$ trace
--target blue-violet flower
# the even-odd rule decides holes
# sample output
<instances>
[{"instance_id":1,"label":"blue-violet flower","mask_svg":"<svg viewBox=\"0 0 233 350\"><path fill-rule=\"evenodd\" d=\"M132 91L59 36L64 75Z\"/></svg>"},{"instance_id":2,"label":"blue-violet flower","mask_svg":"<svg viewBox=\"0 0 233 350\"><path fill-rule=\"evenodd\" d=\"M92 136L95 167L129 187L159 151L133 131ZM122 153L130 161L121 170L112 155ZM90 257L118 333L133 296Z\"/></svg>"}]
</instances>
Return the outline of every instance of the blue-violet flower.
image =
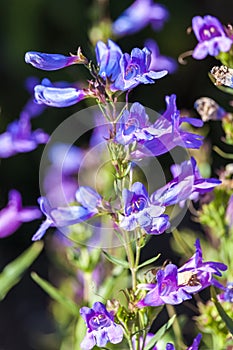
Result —
<instances>
[{"instance_id":1,"label":"blue-violet flower","mask_svg":"<svg viewBox=\"0 0 233 350\"><path fill-rule=\"evenodd\" d=\"M33 220L41 218L41 213L38 207L22 207L22 201L21 194L16 190L11 190L9 193L8 205L0 211L0 238L6 237L12 234L25 222L29 222Z\"/></svg>"},{"instance_id":2,"label":"blue-violet flower","mask_svg":"<svg viewBox=\"0 0 233 350\"><path fill-rule=\"evenodd\" d=\"M193 52L192 56L196 59L204 59L208 54L212 56L217 56L221 52L225 52L229 51L233 42L227 35L225 31L223 26L217 18L206 14L203 18L199 16L195 16L192 20L192 27L196 37L199 42Z\"/></svg>"},{"instance_id":3,"label":"blue-violet flower","mask_svg":"<svg viewBox=\"0 0 233 350\"><path fill-rule=\"evenodd\" d=\"M81 349L86 350L92 349L96 345L99 347L104 347L109 342L116 344L121 342L123 338L123 331L122 327L114 322L114 317L112 312L108 312L104 304L100 302L95 302L92 308L87 307L83 307L80 309L80 313L85 322L87 327L87 331L86 335L81 344Z\"/></svg>"},{"instance_id":4,"label":"blue-violet flower","mask_svg":"<svg viewBox=\"0 0 233 350\"><path fill-rule=\"evenodd\" d=\"M113 33L120 36L135 33L139 31L149 24L151 24L154 30L158 30L161 29L164 23L168 18L169 14L166 8L160 4L153 3L153 0L137 0L128 8L127 8L113 24Z\"/></svg>"},{"instance_id":5,"label":"blue-violet flower","mask_svg":"<svg viewBox=\"0 0 233 350\"><path fill-rule=\"evenodd\" d=\"M135 182L132 186L130 190L124 189L122 194L124 209L124 213L120 221L120 227L126 230L131 231L138 227L142 228L149 234L161 234L170 226L169 221L168 215L163 214L165 210L165 207L161 205L156 206L152 204L147 193L146 189L143 184L139 182Z\"/></svg>"}]
</instances>

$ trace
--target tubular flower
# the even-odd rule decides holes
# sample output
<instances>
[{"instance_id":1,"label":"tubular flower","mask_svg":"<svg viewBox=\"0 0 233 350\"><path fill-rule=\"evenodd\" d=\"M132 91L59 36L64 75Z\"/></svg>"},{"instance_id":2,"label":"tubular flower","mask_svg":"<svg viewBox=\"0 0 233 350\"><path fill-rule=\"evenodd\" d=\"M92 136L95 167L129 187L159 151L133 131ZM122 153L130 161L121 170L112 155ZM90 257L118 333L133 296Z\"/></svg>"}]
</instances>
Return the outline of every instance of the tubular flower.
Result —
<instances>
[{"instance_id":1,"label":"tubular flower","mask_svg":"<svg viewBox=\"0 0 233 350\"><path fill-rule=\"evenodd\" d=\"M87 61L83 55L81 53L79 49L77 55L66 56L59 54L51 54L32 51L26 53L25 56L25 62L30 64L35 67L42 70L51 71L61 69L74 64L85 64L88 62Z\"/></svg>"},{"instance_id":2,"label":"tubular flower","mask_svg":"<svg viewBox=\"0 0 233 350\"><path fill-rule=\"evenodd\" d=\"M174 178L164 186L154 192L151 196L151 200L154 204L159 205L159 203L166 206L173 205L178 203L182 206L187 199L194 200L198 200L199 196L208 192L221 183L221 181L217 179L213 178L202 178L199 172L195 159L191 156L191 160L185 161L179 165L172 165L171 170Z\"/></svg>"},{"instance_id":3,"label":"tubular flower","mask_svg":"<svg viewBox=\"0 0 233 350\"><path fill-rule=\"evenodd\" d=\"M147 192L143 184L139 182L135 182L132 186L130 190L124 188L122 195L123 198L124 212L119 225L124 229L130 231L134 230L136 227L140 227L144 229L148 234L160 234L164 232L170 225L168 221L169 217L164 214L165 208L161 205L157 206L152 204L150 200Z\"/></svg>"},{"instance_id":4,"label":"tubular flower","mask_svg":"<svg viewBox=\"0 0 233 350\"><path fill-rule=\"evenodd\" d=\"M124 91L129 90L135 87L140 84L153 84L155 79L159 79L163 77L167 74L166 70L156 72L152 70L149 70L151 59L151 53L146 47L142 49L134 48L131 52L131 56L127 53L123 54L120 60L120 73L118 77L111 87L114 90L120 90Z\"/></svg>"},{"instance_id":5,"label":"tubular flower","mask_svg":"<svg viewBox=\"0 0 233 350\"><path fill-rule=\"evenodd\" d=\"M79 102L85 98L88 97L88 93L83 90L72 87L56 87L51 84L48 79L43 79L40 85L36 85L34 89L35 96L35 102L39 104L44 104L53 107L67 107L75 104Z\"/></svg>"},{"instance_id":6,"label":"tubular flower","mask_svg":"<svg viewBox=\"0 0 233 350\"><path fill-rule=\"evenodd\" d=\"M35 149L40 144L44 144L49 140L49 135L44 132L40 129L34 130L36 131L31 131L31 125L29 117L26 115L21 115L20 119L9 124L6 131L2 134L0 134L0 158L7 158L19 153L29 152Z\"/></svg>"},{"instance_id":7,"label":"tubular flower","mask_svg":"<svg viewBox=\"0 0 233 350\"><path fill-rule=\"evenodd\" d=\"M33 220L41 218L41 211L36 207L22 207L22 201L21 194L16 190L11 190L9 193L9 198L8 205L0 211L0 238L6 237L12 234L25 222L29 222Z\"/></svg>"},{"instance_id":8,"label":"tubular flower","mask_svg":"<svg viewBox=\"0 0 233 350\"><path fill-rule=\"evenodd\" d=\"M217 280L213 278L213 274L221 277L221 271L225 271L228 267L224 264L216 262L203 262L202 257L202 252L199 239L197 239L195 244L196 248L196 252L179 270L175 264L168 264L165 268L158 271L156 275L157 283L155 284L151 284L141 285L141 288L149 289L150 290L143 300L139 301L138 305L139 307L150 306L157 306L165 304L179 304L186 300L191 299L193 293L199 292L203 289L213 285L219 288L225 289Z\"/></svg>"},{"instance_id":9,"label":"tubular flower","mask_svg":"<svg viewBox=\"0 0 233 350\"><path fill-rule=\"evenodd\" d=\"M177 146L188 148L198 148L201 146L203 137L197 134L191 133L182 129L181 125L184 121L197 127L201 127L203 124L202 120L192 118L180 117L180 113L176 106L176 95L166 96L167 110L156 120L154 124L150 123L144 107L138 103L133 103L129 111L124 111L122 116L117 125L116 142L123 144L133 144L136 140L136 149L129 153L131 158L136 159L153 156L157 156L165 153Z\"/></svg>"},{"instance_id":10,"label":"tubular flower","mask_svg":"<svg viewBox=\"0 0 233 350\"><path fill-rule=\"evenodd\" d=\"M40 197L38 200L42 213L46 215L46 220L42 224L32 238L33 241L41 239L49 227L55 227L60 228L76 224L87 220L92 217L98 213L98 207L101 206L101 202L102 198L96 191L89 187L80 187L76 192L76 200L82 205L78 206L73 206L52 208L48 201L45 197Z\"/></svg>"},{"instance_id":11,"label":"tubular flower","mask_svg":"<svg viewBox=\"0 0 233 350\"><path fill-rule=\"evenodd\" d=\"M120 73L120 67L119 63L120 59L123 54L119 46L111 40L108 40L108 44L103 43L105 42L99 41L97 42L95 50L97 62L99 69L98 75L102 77L104 79L108 78L113 82L114 82Z\"/></svg>"},{"instance_id":12,"label":"tubular flower","mask_svg":"<svg viewBox=\"0 0 233 350\"><path fill-rule=\"evenodd\" d=\"M233 42L227 35L224 30L224 28L217 18L209 15L203 17L203 18L199 16L195 16L192 20L192 27L195 35L199 43L197 45L192 55L196 59L204 59L208 54L212 56L217 56L221 52L225 52L229 51Z\"/></svg>"},{"instance_id":13,"label":"tubular flower","mask_svg":"<svg viewBox=\"0 0 233 350\"><path fill-rule=\"evenodd\" d=\"M121 342L123 338L123 331L122 327L114 322L114 317L112 313L107 311L105 305L100 302L95 302L92 308L87 307L83 307L80 309L80 313L85 322L87 327L87 331L86 335L81 344L81 349L86 350L92 349L96 345L99 347L104 347L109 342L116 344Z\"/></svg>"},{"instance_id":14,"label":"tubular flower","mask_svg":"<svg viewBox=\"0 0 233 350\"><path fill-rule=\"evenodd\" d=\"M135 33L139 31L149 24L151 24L154 30L158 30L161 29L164 23L168 19L169 15L166 8L160 4L156 4L151 1L153 0L136 0L130 7L125 10L122 14L113 24L113 30L114 34L121 35L119 36Z\"/></svg>"}]
</instances>

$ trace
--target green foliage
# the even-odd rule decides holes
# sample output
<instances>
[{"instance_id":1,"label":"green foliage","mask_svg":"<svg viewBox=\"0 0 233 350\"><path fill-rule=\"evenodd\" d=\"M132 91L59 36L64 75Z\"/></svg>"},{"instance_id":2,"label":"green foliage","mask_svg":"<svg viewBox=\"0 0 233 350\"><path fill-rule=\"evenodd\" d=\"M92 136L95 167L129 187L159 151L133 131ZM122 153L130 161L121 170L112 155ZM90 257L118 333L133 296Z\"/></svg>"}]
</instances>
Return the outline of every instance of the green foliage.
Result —
<instances>
[{"instance_id":1,"label":"green foliage","mask_svg":"<svg viewBox=\"0 0 233 350\"><path fill-rule=\"evenodd\" d=\"M43 248L43 243L41 242L35 242L23 253L17 258L6 266L0 275L0 300L3 300L7 294L11 289L14 286L21 280L23 274L31 265L41 252Z\"/></svg>"},{"instance_id":2,"label":"green foliage","mask_svg":"<svg viewBox=\"0 0 233 350\"><path fill-rule=\"evenodd\" d=\"M79 309L77 305L72 300L68 298L59 290L53 286L47 281L43 279L34 272L31 275L32 279L53 299L55 300L64 306L73 316L77 316L79 313Z\"/></svg>"}]
</instances>

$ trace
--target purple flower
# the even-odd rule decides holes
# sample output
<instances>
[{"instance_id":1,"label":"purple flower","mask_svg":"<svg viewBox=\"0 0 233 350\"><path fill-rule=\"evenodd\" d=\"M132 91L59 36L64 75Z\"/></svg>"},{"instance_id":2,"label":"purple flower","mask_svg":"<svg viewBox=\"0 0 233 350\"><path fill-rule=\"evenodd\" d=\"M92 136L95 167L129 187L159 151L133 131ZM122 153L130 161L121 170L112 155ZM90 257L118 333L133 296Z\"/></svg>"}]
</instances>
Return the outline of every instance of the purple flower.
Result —
<instances>
[{"instance_id":1,"label":"purple flower","mask_svg":"<svg viewBox=\"0 0 233 350\"><path fill-rule=\"evenodd\" d=\"M167 56L160 55L160 51L157 43L152 39L147 39L145 43L144 44L151 52L151 58L150 69L155 70L166 70L171 74L175 72L177 70L178 66L177 62L172 58Z\"/></svg>"},{"instance_id":2,"label":"purple flower","mask_svg":"<svg viewBox=\"0 0 233 350\"><path fill-rule=\"evenodd\" d=\"M25 222L29 222L33 220L41 218L41 211L36 207L22 207L22 201L21 194L16 190L11 190L9 193L8 205L0 211L0 238L6 237L12 234Z\"/></svg>"},{"instance_id":3,"label":"purple flower","mask_svg":"<svg viewBox=\"0 0 233 350\"><path fill-rule=\"evenodd\" d=\"M233 194L232 194L229 200L226 212L226 221L230 228L232 228L233 226Z\"/></svg>"},{"instance_id":4,"label":"purple flower","mask_svg":"<svg viewBox=\"0 0 233 350\"><path fill-rule=\"evenodd\" d=\"M127 53L123 54L120 60L120 73L115 81L111 87L114 90L120 90L125 91L133 88L140 84L150 84L154 83L154 79L159 79L166 75L168 71L164 70L156 72L152 70L149 70L151 58L151 52L147 48L143 48L142 50L138 48L134 48L131 52L131 56Z\"/></svg>"},{"instance_id":5,"label":"purple flower","mask_svg":"<svg viewBox=\"0 0 233 350\"><path fill-rule=\"evenodd\" d=\"M119 225L124 229L130 231L134 230L136 227L140 227L144 229L148 234L160 234L164 232L170 225L168 221L169 217L164 214L165 208L161 205L157 206L152 204L150 200L147 192L143 184L139 182L135 182L132 186L130 190L124 189L122 194L124 209L124 213Z\"/></svg>"},{"instance_id":6,"label":"purple flower","mask_svg":"<svg viewBox=\"0 0 233 350\"><path fill-rule=\"evenodd\" d=\"M165 153L177 146L188 148L198 148L201 146L203 137L197 134L191 133L181 128L181 123L186 122L200 128L203 124L203 120L185 117L180 117L180 113L177 109L176 104L176 95L166 96L167 110L152 124L148 121L148 117L143 106L138 103L135 103L131 106L130 111L125 111L122 116L117 126L116 142L123 144L130 144L136 141L136 149L130 153L131 158L138 159L146 157L157 156Z\"/></svg>"},{"instance_id":7,"label":"purple flower","mask_svg":"<svg viewBox=\"0 0 233 350\"><path fill-rule=\"evenodd\" d=\"M208 54L212 56L217 56L221 52L226 52L230 50L233 41L228 37L224 30L224 28L217 18L209 15L203 17L203 18L199 16L195 16L192 20L192 27L198 41L199 42L194 50L192 56L196 59L204 59Z\"/></svg>"},{"instance_id":8,"label":"purple flower","mask_svg":"<svg viewBox=\"0 0 233 350\"><path fill-rule=\"evenodd\" d=\"M198 349L202 336L203 335L199 334L194 338L192 345L191 346L186 349L188 350L198 350ZM175 350L175 348L173 344L169 343L167 343L166 348L166 350Z\"/></svg>"},{"instance_id":9,"label":"purple flower","mask_svg":"<svg viewBox=\"0 0 233 350\"><path fill-rule=\"evenodd\" d=\"M8 125L6 132L0 135L0 158L7 158L12 156L18 153L29 152L35 149L40 144L45 144L48 140L50 136L45 133L40 129L34 130L36 131L31 131L31 126L29 118L26 116L22 116L18 121L15 121Z\"/></svg>"},{"instance_id":10,"label":"purple flower","mask_svg":"<svg viewBox=\"0 0 233 350\"><path fill-rule=\"evenodd\" d=\"M86 335L81 344L81 349L86 350L92 349L96 345L99 347L104 347L109 342L116 344L121 342L123 338L123 331L122 327L114 322L114 317L112 313L107 311L105 305L100 302L95 302L92 308L87 307L83 307L80 309L80 313L85 322L87 327L87 331Z\"/></svg>"},{"instance_id":11,"label":"purple flower","mask_svg":"<svg viewBox=\"0 0 233 350\"><path fill-rule=\"evenodd\" d=\"M169 15L166 8L160 4L156 4L151 1L153 0L136 0L130 7L125 10L122 14L113 24L113 33L121 36L138 32L150 23L155 31L161 29L164 23L168 19Z\"/></svg>"},{"instance_id":12,"label":"purple flower","mask_svg":"<svg viewBox=\"0 0 233 350\"><path fill-rule=\"evenodd\" d=\"M25 62L30 64L35 67L39 69L50 71L56 70L75 64L84 64L88 62L84 59L84 56L80 56L81 52L79 50L77 54L77 55L66 56L59 54L51 54L38 52L30 51L25 54Z\"/></svg>"},{"instance_id":13,"label":"purple flower","mask_svg":"<svg viewBox=\"0 0 233 350\"><path fill-rule=\"evenodd\" d=\"M197 167L196 160L192 157L189 161L185 161L179 165L176 164L171 167L171 170L174 178L164 186L153 193L150 198L152 202L156 205L160 204L165 206L177 204L178 202L182 207L187 199L194 200L198 200L199 196L213 190L213 188L221 183L221 181L217 179L213 178L202 178Z\"/></svg>"},{"instance_id":14,"label":"purple flower","mask_svg":"<svg viewBox=\"0 0 233 350\"><path fill-rule=\"evenodd\" d=\"M116 79L120 73L120 67L119 62L122 55L122 52L119 46L111 40L108 40L108 44L103 43L105 42L99 41L97 42L95 50L97 62L99 67L99 70L98 75L102 77L104 79L109 78L112 82L116 80Z\"/></svg>"},{"instance_id":15,"label":"purple flower","mask_svg":"<svg viewBox=\"0 0 233 350\"><path fill-rule=\"evenodd\" d=\"M203 137L197 134L191 133L187 131L182 129L181 124L184 122L188 123L197 127L201 127L203 124L202 120L193 118L185 117L181 117L179 111L176 106L176 96L174 94L170 96L166 96L165 101L166 99L167 108L165 112L146 130L148 134L153 135L154 137L144 142L139 143L136 151L131 154L133 158L141 158L147 156L157 156L165 153L177 146L181 146L181 147L198 149L201 146Z\"/></svg>"},{"instance_id":16,"label":"purple flower","mask_svg":"<svg viewBox=\"0 0 233 350\"><path fill-rule=\"evenodd\" d=\"M46 218L32 238L33 241L41 239L49 227L65 228L67 226L73 225L87 220L92 217L98 213L98 209L101 205L102 198L96 191L89 187L80 187L76 192L76 200L82 205L78 206L58 207L52 208L46 197L39 197L38 201L41 211L45 214Z\"/></svg>"},{"instance_id":17,"label":"purple flower","mask_svg":"<svg viewBox=\"0 0 233 350\"><path fill-rule=\"evenodd\" d=\"M145 288L150 290L143 300L138 303L138 307L151 306L157 306L165 304L179 304L186 300L191 299L192 294L200 291L205 288L209 287L211 285L224 289L224 288L212 275L222 276L220 270L224 271L228 268L225 264L214 262L203 262L202 257L202 252L199 239L197 239L195 244L196 248L196 252L179 270L175 264L168 264L165 268L158 271L156 275L157 283L153 284L141 285L141 288Z\"/></svg>"},{"instance_id":18,"label":"purple flower","mask_svg":"<svg viewBox=\"0 0 233 350\"><path fill-rule=\"evenodd\" d=\"M75 104L79 102L85 98L88 97L88 93L86 91L72 87L56 87L51 84L48 79L43 79L40 85L35 85L34 92L35 102L39 104L43 104L54 107L67 107Z\"/></svg>"},{"instance_id":19,"label":"purple flower","mask_svg":"<svg viewBox=\"0 0 233 350\"><path fill-rule=\"evenodd\" d=\"M233 282L228 282L225 288L225 290L223 294L222 292L219 296L218 294L218 298L220 301L224 301L233 303Z\"/></svg>"}]
</instances>

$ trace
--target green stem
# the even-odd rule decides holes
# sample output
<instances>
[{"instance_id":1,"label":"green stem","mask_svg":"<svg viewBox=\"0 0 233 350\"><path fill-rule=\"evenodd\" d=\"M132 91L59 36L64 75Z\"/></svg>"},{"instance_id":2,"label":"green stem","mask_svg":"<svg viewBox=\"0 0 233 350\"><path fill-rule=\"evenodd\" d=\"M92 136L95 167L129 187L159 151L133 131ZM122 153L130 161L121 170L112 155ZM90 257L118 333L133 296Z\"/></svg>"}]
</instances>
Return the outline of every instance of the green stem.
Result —
<instances>
[{"instance_id":1,"label":"green stem","mask_svg":"<svg viewBox=\"0 0 233 350\"><path fill-rule=\"evenodd\" d=\"M179 323L177 319L176 317L172 325L173 329L177 343L179 349L183 349L186 348L183 342L182 334ZM168 314L170 318L174 315L176 314L174 306L172 305L167 304L166 306Z\"/></svg>"}]
</instances>

